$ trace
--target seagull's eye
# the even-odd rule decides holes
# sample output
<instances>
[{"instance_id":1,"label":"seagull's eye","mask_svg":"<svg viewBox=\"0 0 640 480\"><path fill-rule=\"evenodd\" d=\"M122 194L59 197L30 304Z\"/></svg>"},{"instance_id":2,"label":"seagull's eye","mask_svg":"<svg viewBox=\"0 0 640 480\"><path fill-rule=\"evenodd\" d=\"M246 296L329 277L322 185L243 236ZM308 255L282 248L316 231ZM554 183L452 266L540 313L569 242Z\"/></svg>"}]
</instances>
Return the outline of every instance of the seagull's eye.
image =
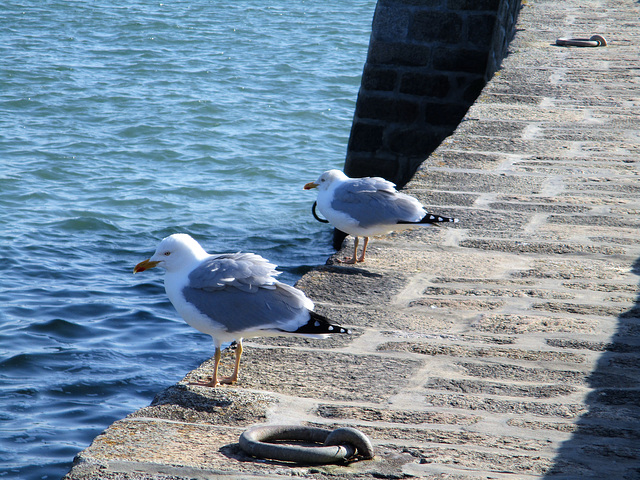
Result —
<instances>
[{"instance_id":1,"label":"seagull's eye","mask_svg":"<svg viewBox=\"0 0 640 480\"><path fill-rule=\"evenodd\" d=\"M166 256L168 256L172 253L169 251L168 251L164 252L165 257Z\"/></svg>"}]
</instances>

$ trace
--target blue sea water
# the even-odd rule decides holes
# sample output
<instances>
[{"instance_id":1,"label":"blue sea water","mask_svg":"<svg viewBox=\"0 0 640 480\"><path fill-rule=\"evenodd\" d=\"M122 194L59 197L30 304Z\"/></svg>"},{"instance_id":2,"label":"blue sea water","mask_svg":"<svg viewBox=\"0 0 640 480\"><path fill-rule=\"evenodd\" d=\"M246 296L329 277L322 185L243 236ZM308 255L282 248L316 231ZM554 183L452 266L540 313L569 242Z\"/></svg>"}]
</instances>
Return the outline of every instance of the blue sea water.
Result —
<instances>
[{"instance_id":1,"label":"blue sea water","mask_svg":"<svg viewBox=\"0 0 640 480\"><path fill-rule=\"evenodd\" d=\"M130 1L126 2L41 0L0 3L0 227L3 231L0 270L0 478L56 479L68 472L74 456L112 422L149 403L157 392L175 383L213 353L211 340L182 323L163 293L161 270L132 276L133 265L152 254L160 238L175 232L189 232L210 252L253 251L280 265L283 280L293 284L307 269L324 262L331 251L331 229L313 220L309 209L316 195L301 188L325 169L342 167L376 0L274 1L250 0Z\"/></svg>"}]
</instances>

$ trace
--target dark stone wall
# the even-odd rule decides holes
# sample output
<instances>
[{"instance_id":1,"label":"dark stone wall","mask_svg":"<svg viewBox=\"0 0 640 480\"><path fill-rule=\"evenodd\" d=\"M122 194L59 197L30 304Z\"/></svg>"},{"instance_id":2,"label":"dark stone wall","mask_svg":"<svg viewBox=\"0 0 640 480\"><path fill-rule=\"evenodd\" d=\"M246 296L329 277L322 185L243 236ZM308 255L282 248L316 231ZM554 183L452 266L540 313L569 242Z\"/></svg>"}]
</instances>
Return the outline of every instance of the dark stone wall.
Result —
<instances>
[{"instance_id":1,"label":"dark stone wall","mask_svg":"<svg viewBox=\"0 0 640 480\"><path fill-rule=\"evenodd\" d=\"M379 0L375 11L367 60L364 69L347 152L345 171L349 176L382 176L401 186L408 182L417 168L457 126L488 80L498 68L513 35L521 0Z\"/></svg>"}]
</instances>

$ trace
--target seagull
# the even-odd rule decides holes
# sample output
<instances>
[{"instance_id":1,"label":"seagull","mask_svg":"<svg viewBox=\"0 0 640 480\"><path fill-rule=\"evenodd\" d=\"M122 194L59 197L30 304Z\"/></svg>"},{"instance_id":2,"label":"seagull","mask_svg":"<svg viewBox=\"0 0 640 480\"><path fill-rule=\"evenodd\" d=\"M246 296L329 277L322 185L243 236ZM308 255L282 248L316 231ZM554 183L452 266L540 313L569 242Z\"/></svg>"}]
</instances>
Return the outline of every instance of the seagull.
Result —
<instances>
[{"instance_id":1,"label":"seagull","mask_svg":"<svg viewBox=\"0 0 640 480\"><path fill-rule=\"evenodd\" d=\"M332 334L346 334L351 332L313 311L314 303L300 290L275 279L281 273L275 270L276 266L257 254L249 253L240 253L209 255L194 238L186 234L172 234L161 241L152 257L137 264L133 269L134 274L159 266L165 268L165 290L176 310L188 324L198 330L211 336L215 346L213 378L208 382L195 382L195 384L210 387L237 382L242 351L242 338L288 335L315 338L325 338ZM218 377L222 343L237 341L234 373L229 377Z\"/></svg>"},{"instance_id":2,"label":"seagull","mask_svg":"<svg viewBox=\"0 0 640 480\"><path fill-rule=\"evenodd\" d=\"M417 199L395 190L395 184L379 177L350 178L341 171L334 169L326 171L314 182L310 182L304 185L305 190L318 188L317 205L319 210L334 227L355 237L353 258L340 261L344 263L353 264L364 261L367 245L371 236L387 234L392 231L403 230L447 222L458 223L457 219L428 213ZM358 240L359 235L365 238L361 256L357 258Z\"/></svg>"}]
</instances>

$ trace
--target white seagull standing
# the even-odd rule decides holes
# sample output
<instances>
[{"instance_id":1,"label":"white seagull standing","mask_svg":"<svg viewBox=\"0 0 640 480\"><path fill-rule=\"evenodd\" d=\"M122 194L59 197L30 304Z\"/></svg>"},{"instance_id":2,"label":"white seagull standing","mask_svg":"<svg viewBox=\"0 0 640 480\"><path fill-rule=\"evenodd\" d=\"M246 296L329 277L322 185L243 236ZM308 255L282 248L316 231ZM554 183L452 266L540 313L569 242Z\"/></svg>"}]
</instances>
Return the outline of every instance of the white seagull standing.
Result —
<instances>
[{"instance_id":1,"label":"white seagull standing","mask_svg":"<svg viewBox=\"0 0 640 480\"><path fill-rule=\"evenodd\" d=\"M210 255L188 234L174 234L161 241L152 257L137 264L132 272L137 273L158 266L166 268L165 283L166 293L177 311L189 325L213 338L215 349L213 379L209 382L197 382L196 384L213 387L222 383L229 384L237 382L242 349L242 338L286 335L325 338L330 334L351 332L312 311L315 305L302 291L276 280L276 266L259 255L248 253ZM218 377L218 369L221 353L221 344L237 340L235 368L231 377Z\"/></svg>"},{"instance_id":2,"label":"white seagull standing","mask_svg":"<svg viewBox=\"0 0 640 480\"><path fill-rule=\"evenodd\" d=\"M317 205L319 210L334 227L355 237L353 257L342 262L353 264L364 261L369 237L412 228L437 224L445 222L459 222L455 219L428 213L417 199L403 193L397 192L393 183L379 177L350 178L340 171L335 169L326 171L314 182L310 182L304 185L305 190L318 188ZM364 237L362 255L357 258L358 236Z\"/></svg>"}]
</instances>

